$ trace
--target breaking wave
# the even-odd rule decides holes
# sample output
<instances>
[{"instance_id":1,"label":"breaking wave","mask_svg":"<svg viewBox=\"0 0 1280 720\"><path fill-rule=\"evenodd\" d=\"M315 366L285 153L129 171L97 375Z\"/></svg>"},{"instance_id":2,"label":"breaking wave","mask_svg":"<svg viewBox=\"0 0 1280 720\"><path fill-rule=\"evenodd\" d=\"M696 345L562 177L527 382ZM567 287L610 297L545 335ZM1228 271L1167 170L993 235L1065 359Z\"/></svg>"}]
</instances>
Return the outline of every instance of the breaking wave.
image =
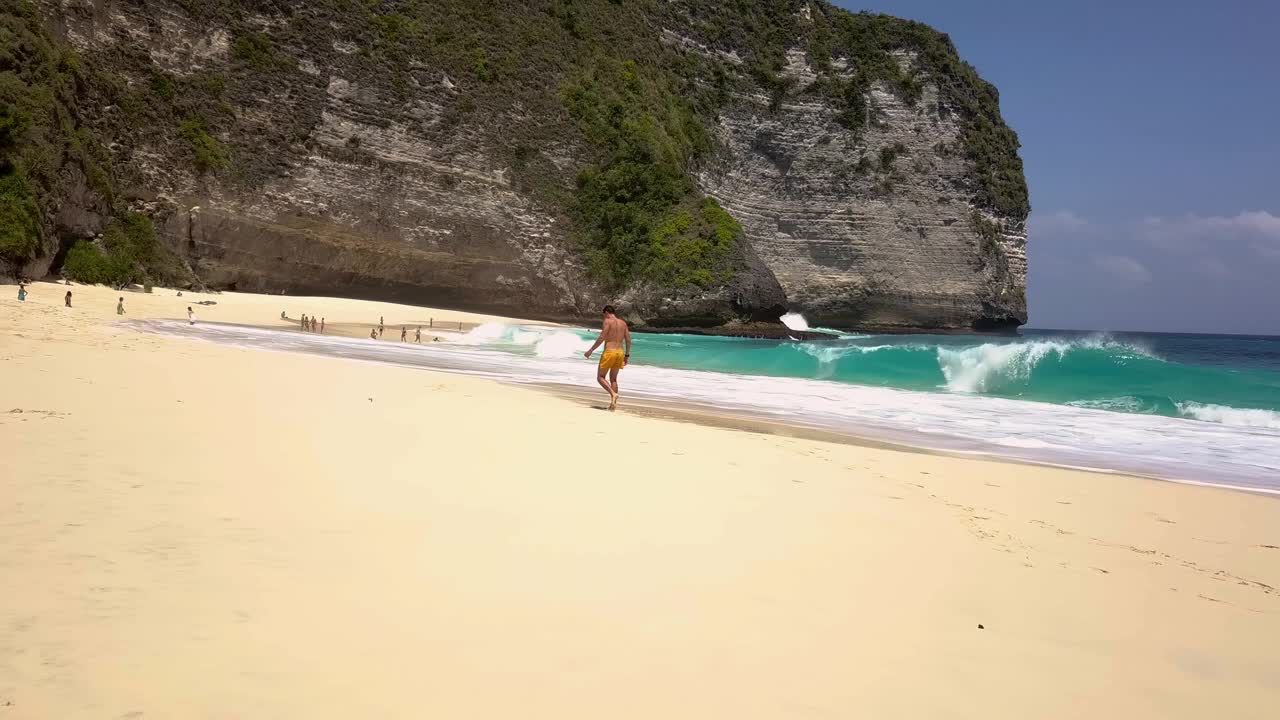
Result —
<instances>
[{"instance_id":1,"label":"breaking wave","mask_svg":"<svg viewBox=\"0 0 1280 720\"><path fill-rule=\"evenodd\" d=\"M1280 429L1280 409L1248 409L1248 405L1270 403L1257 395L1258 380L1246 374L1169 362L1140 343L1099 334L1072 338L995 340L974 345L971 339L931 336L850 336L803 342L778 342L680 336L640 336L636 357L641 364L749 375L796 378L962 395L981 395L1053 403L1083 410L1166 416L1241 428ZM487 322L454 341L548 359L572 359L591 346L593 333L564 327L521 326ZM797 328L809 326L797 314L789 323Z\"/></svg>"},{"instance_id":2,"label":"breaking wave","mask_svg":"<svg viewBox=\"0 0 1280 720\"><path fill-rule=\"evenodd\" d=\"M507 325L500 323L484 323L454 341L460 344L526 350L531 349L535 356L545 358L566 358L586 351L592 342L571 330L550 327L522 326Z\"/></svg>"},{"instance_id":3,"label":"breaking wave","mask_svg":"<svg viewBox=\"0 0 1280 720\"><path fill-rule=\"evenodd\" d=\"M938 347L937 355L938 363L945 379L945 387L952 391L970 393L984 393L1004 387L1010 384L1029 381L1038 366L1048 358L1060 364L1078 358L1080 365L1088 364L1095 367L1086 368L1094 372L1101 366L1118 367L1137 359L1160 361L1157 357L1146 350L1133 344L1115 342L1100 335L1068 341L1044 341L1001 343L986 343L975 347L957 348Z\"/></svg>"}]
</instances>

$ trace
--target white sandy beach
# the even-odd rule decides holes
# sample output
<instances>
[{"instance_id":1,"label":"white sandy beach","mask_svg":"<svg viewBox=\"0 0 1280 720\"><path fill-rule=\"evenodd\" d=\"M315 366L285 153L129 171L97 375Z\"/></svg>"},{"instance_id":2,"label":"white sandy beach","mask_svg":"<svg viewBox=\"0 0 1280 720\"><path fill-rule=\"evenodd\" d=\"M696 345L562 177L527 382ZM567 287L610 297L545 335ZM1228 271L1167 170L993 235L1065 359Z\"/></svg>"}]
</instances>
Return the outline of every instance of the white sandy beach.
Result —
<instances>
[{"instance_id":1,"label":"white sandy beach","mask_svg":"<svg viewBox=\"0 0 1280 720\"><path fill-rule=\"evenodd\" d=\"M475 378L335 359L246 350L139 333L116 325L114 290L74 286L74 309L62 308L63 285L36 283L23 304L12 285L0 290L0 718L875 718L1271 718L1280 700L1280 499L1230 490L775 436L597 410L570 399ZM291 329L279 313L322 315L330 327L355 334L385 315L388 342L403 323L488 321L486 316L353 300L224 294L210 296L124 293L128 318L181 317L194 301L199 320Z\"/></svg>"}]
</instances>

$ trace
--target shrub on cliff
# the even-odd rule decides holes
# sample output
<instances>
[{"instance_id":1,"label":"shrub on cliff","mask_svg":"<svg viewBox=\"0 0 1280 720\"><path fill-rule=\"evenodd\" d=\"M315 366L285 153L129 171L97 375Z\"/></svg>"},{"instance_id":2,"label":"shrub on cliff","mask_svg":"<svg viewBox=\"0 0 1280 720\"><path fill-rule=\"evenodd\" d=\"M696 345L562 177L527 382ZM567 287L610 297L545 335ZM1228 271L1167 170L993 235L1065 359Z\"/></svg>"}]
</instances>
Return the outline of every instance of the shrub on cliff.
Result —
<instances>
[{"instance_id":1,"label":"shrub on cliff","mask_svg":"<svg viewBox=\"0 0 1280 720\"><path fill-rule=\"evenodd\" d=\"M618 288L637 281L653 281L676 286L705 286L727 279L727 264L742 231L713 200L702 200L688 172L688 164L711 146L704 128L690 106L673 92L664 79L631 60L620 62L601 56L588 71L566 86L563 95L565 106L601 156L598 164L580 173L573 210L589 266L597 277Z\"/></svg>"},{"instance_id":2,"label":"shrub on cliff","mask_svg":"<svg viewBox=\"0 0 1280 720\"><path fill-rule=\"evenodd\" d=\"M39 209L23 175L14 167L5 173L0 169L0 260L16 266L34 255L40 249L40 232Z\"/></svg>"},{"instance_id":3,"label":"shrub on cliff","mask_svg":"<svg viewBox=\"0 0 1280 720\"><path fill-rule=\"evenodd\" d=\"M168 249L159 242L152 221L144 214L125 211L111 221L103 233L101 246L85 240L77 241L67 253L62 269L63 275L81 282L117 286L137 282L155 282L174 283L187 279L185 270Z\"/></svg>"},{"instance_id":4,"label":"shrub on cliff","mask_svg":"<svg viewBox=\"0 0 1280 720\"><path fill-rule=\"evenodd\" d=\"M102 253L94 243L86 240L79 240L68 251L61 270L65 276L78 282L89 284L100 284L118 287L132 281L130 264L122 258Z\"/></svg>"},{"instance_id":5,"label":"shrub on cliff","mask_svg":"<svg viewBox=\"0 0 1280 720\"><path fill-rule=\"evenodd\" d=\"M219 141L208 133L204 119L198 116L193 116L183 121L179 128L179 134L188 144L191 149L194 165L199 173L204 173L224 168L228 165L228 160L224 149Z\"/></svg>"},{"instance_id":6,"label":"shrub on cliff","mask_svg":"<svg viewBox=\"0 0 1280 720\"><path fill-rule=\"evenodd\" d=\"M30 2L23 0L0 9L0 257L17 268L40 253L49 234L46 222L74 186L81 181L99 195L102 206L109 205L113 197L109 154L82 120L77 94L89 84L89 74L76 55L51 37Z\"/></svg>"}]
</instances>

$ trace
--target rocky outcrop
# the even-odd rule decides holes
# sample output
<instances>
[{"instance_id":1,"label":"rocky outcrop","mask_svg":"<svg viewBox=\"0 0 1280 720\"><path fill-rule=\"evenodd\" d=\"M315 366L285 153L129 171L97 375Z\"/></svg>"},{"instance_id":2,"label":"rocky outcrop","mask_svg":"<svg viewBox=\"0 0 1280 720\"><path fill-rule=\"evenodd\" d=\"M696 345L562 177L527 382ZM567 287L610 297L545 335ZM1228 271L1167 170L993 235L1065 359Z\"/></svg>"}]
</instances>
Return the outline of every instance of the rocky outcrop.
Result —
<instances>
[{"instance_id":1,"label":"rocky outcrop","mask_svg":"<svg viewBox=\"0 0 1280 720\"><path fill-rule=\"evenodd\" d=\"M838 122L839 107L818 94L798 92L780 99L748 81L736 84L707 124L716 148L690 167L702 192L720 202L744 227L747 242L735 249L733 278L710 286L673 288L643 281L612 291L594 279L579 251L568 201L577 173L592 161L592 150L558 105L559 76L541 77L542 87L513 86L512 96L496 100L472 91L485 73L483 50L476 51L472 78L422 57L372 54L341 22L304 3L226 3L239 9L198 14L178 0L39 0L38 7L54 29L92 63L120 80L123 96L135 99L173 82L179 96L128 117L125 105L97 108L128 202L148 204L164 238L211 288L356 296L557 319L593 318L606 300L620 303L641 325L676 327L773 320L786 309L802 312L815 324L843 327L995 329L1026 322L1024 219L977 206L974 166L964 151L958 117L924 71L922 97L908 104L881 82L871 87L872 123L856 134ZM651 27L653 45L738 66L747 50L715 48L687 39L668 17ZM818 78L805 50L789 51L783 74L801 89ZM191 159L196 115L208 124L215 167L202 169ZM93 219L101 199L68 197L66 217ZM833 12L830 7L795 1L806 12ZM205 97L186 99L183 94L216 85ZM602 1L600 12L634 12ZM910 67L917 59L904 52L898 61ZM216 165L218 146L228 158Z\"/></svg>"},{"instance_id":2,"label":"rocky outcrop","mask_svg":"<svg viewBox=\"0 0 1280 720\"><path fill-rule=\"evenodd\" d=\"M765 93L737 95L723 112L716 131L725 149L698 175L702 187L743 223L754 247L786 291L788 309L804 314L811 323L832 327L993 329L1025 323L1025 236L1019 219L1001 218L973 208L973 169L963 154L956 115L939 98L937 87L926 81L921 99L910 107L881 84L872 87L873 124L860 138L845 131L835 120L836 110L816 99L788 101L773 109ZM804 83L813 75L802 53L793 53L786 73ZM991 243L983 240L986 227L997 235Z\"/></svg>"}]
</instances>

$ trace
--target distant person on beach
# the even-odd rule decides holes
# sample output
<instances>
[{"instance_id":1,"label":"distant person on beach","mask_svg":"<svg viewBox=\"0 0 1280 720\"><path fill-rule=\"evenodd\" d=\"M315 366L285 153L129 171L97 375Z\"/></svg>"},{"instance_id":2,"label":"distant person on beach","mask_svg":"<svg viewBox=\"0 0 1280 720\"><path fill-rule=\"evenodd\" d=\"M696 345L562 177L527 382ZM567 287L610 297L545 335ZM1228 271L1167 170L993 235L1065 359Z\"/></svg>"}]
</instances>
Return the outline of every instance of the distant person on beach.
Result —
<instances>
[{"instance_id":1,"label":"distant person on beach","mask_svg":"<svg viewBox=\"0 0 1280 720\"><path fill-rule=\"evenodd\" d=\"M20 302L24 302L27 294L27 292L24 285L20 283L18 293L18 299Z\"/></svg>"},{"instance_id":2,"label":"distant person on beach","mask_svg":"<svg viewBox=\"0 0 1280 720\"><path fill-rule=\"evenodd\" d=\"M401 333L401 342L407 342L407 331L406 326L402 326Z\"/></svg>"},{"instance_id":3,"label":"distant person on beach","mask_svg":"<svg viewBox=\"0 0 1280 720\"><path fill-rule=\"evenodd\" d=\"M195 325L196 317L192 307L189 306L187 309L188 320L190 325Z\"/></svg>"},{"instance_id":4,"label":"distant person on beach","mask_svg":"<svg viewBox=\"0 0 1280 720\"><path fill-rule=\"evenodd\" d=\"M415 343L421 344L421 328L422 327L418 326L415 331Z\"/></svg>"},{"instance_id":5,"label":"distant person on beach","mask_svg":"<svg viewBox=\"0 0 1280 720\"><path fill-rule=\"evenodd\" d=\"M72 291L67 291L64 297L64 301L65 307L72 308Z\"/></svg>"},{"instance_id":6,"label":"distant person on beach","mask_svg":"<svg viewBox=\"0 0 1280 720\"><path fill-rule=\"evenodd\" d=\"M287 319L286 312L282 310L280 317L283 321Z\"/></svg>"},{"instance_id":7,"label":"distant person on beach","mask_svg":"<svg viewBox=\"0 0 1280 720\"><path fill-rule=\"evenodd\" d=\"M371 329L370 338L376 340L378 339L378 333L377 329Z\"/></svg>"},{"instance_id":8,"label":"distant person on beach","mask_svg":"<svg viewBox=\"0 0 1280 720\"><path fill-rule=\"evenodd\" d=\"M613 306L608 305L603 308L603 323L601 332L589 350L583 354L588 360L594 351L603 343L604 347L597 369L597 381L610 395L609 411L616 410L619 394L618 377L619 371L629 363L631 340L629 329L625 321L617 317Z\"/></svg>"},{"instance_id":9,"label":"distant person on beach","mask_svg":"<svg viewBox=\"0 0 1280 720\"><path fill-rule=\"evenodd\" d=\"M320 333L324 335L325 327L325 319L323 316L320 321Z\"/></svg>"},{"instance_id":10,"label":"distant person on beach","mask_svg":"<svg viewBox=\"0 0 1280 720\"><path fill-rule=\"evenodd\" d=\"M125 314L125 310L123 304L123 297L120 297L117 306L116 311L117 315L121 315Z\"/></svg>"},{"instance_id":11,"label":"distant person on beach","mask_svg":"<svg viewBox=\"0 0 1280 720\"><path fill-rule=\"evenodd\" d=\"M308 316L304 313L301 317L301 328L303 331L307 331Z\"/></svg>"}]
</instances>

